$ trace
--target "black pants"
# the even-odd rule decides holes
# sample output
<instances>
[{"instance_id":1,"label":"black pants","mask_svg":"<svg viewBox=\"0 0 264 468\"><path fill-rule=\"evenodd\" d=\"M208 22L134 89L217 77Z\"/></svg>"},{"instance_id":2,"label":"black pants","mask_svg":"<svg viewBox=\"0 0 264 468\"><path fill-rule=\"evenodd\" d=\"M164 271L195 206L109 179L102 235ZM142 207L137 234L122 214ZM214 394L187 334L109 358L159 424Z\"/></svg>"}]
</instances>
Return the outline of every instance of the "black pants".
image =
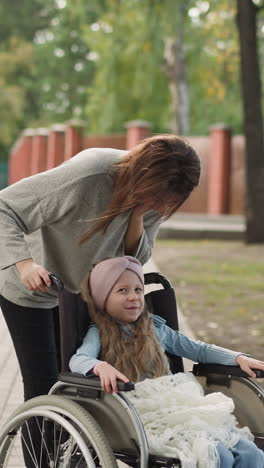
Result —
<instances>
[{"instance_id":1,"label":"black pants","mask_svg":"<svg viewBox=\"0 0 264 468\"><path fill-rule=\"evenodd\" d=\"M60 366L59 337L59 319L58 308L47 309L23 307L15 304L0 296L0 305L12 339L18 360L22 376L24 387L24 397L25 401L36 396L47 394L57 379ZM33 443L37 454L40 445L40 436L39 429L33 425L31 429L34 438ZM23 447L25 462L27 468L31 468L32 462L24 445ZM25 432L24 432L25 439L29 438Z\"/></svg>"}]
</instances>

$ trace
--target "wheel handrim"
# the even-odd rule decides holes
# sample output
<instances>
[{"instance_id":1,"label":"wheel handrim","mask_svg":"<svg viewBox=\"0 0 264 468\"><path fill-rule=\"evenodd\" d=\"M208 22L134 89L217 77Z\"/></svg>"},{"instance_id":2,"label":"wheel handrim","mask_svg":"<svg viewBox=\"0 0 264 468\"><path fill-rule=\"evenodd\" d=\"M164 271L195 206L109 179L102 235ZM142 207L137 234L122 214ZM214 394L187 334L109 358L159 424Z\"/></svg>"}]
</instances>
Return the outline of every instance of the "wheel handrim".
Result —
<instances>
[{"instance_id":1,"label":"wheel handrim","mask_svg":"<svg viewBox=\"0 0 264 468\"><path fill-rule=\"evenodd\" d=\"M22 449L22 440L24 447L24 452L28 453L28 457L31 462L32 467L39 468L79 468L84 465L89 468L97 468L89 450L84 436L80 434L76 428L63 416L53 411L37 408L36 410L32 409L23 413L18 415L6 424L4 432L0 433L0 467L10 467L12 466L21 467L25 466ZM37 424L41 435L41 445L38 449L34 448L30 431L30 426L29 421L36 417ZM45 432L48 422L54 426L52 444L47 445L47 435ZM22 426L25 434L28 430L28 439L26 442L25 437L22 433ZM42 422L37 421L39 417L42 417ZM73 462L75 458L76 462Z\"/></svg>"}]
</instances>

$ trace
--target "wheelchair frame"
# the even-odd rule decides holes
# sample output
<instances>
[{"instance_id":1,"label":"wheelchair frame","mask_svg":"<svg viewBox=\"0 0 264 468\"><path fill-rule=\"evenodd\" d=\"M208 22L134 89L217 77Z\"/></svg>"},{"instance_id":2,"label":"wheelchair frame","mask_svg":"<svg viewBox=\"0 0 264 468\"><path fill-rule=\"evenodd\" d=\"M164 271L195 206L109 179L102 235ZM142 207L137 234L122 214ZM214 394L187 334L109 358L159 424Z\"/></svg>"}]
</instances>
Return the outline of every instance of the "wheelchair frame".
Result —
<instances>
[{"instance_id":1,"label":"wheelchair frame","mask_svg":"<svg viewBox=\"0 0 264 468\"><path fill-rule=\"evenodd\" d=\"M99 378L63 372L47 396L33 398L19 407L9 418L0 435L0 468L5 466L5 455L13 439L17 422L33 415L41 416L53 419L57 424L64 425L69 434L76 440L82 451L86 466L93 468L100 466L104 468L117 468L117 460L122 461L133 468L181 467L180 460L149 454L147 438L141 421L135 409L126 396L126 392L134 389L134 385L131 381L127 384L118 382L119 393L110 395L102 391ZM220 391L234 398L239 390L240 398L238 405L238 413L244 411L247 415L240 421L242 425L248 424L255 434L257 445L264 450L264 392L262 387L252 380L238 366L227 366L208 364L196 364L193 368L193 372L206 389L206 393ZM162 283L163 289L150 294L151 300L158 297L159 306L163 302L160 296L171 295L175 298L173 289L167 279L157 273L145 274L145 284ZM158 314L166 318L172 328L177 329L178 325L176 300L175 299L176 313L170 317L165 317L163 312ZM171 366L174 372L178 370L183 371L182 360L178 358ZM64 286L60 280L52 275L52 281L61 292ZM73 465L70 459L67 464L57 465L69 468ZM248 398L252 398L250 408L246 411ZM256 371L258 377L263 378L264 372ZM100 442L103 448L100 455ZM241 420L241 414L236 417Z\"/></svg>"}]
</instances>

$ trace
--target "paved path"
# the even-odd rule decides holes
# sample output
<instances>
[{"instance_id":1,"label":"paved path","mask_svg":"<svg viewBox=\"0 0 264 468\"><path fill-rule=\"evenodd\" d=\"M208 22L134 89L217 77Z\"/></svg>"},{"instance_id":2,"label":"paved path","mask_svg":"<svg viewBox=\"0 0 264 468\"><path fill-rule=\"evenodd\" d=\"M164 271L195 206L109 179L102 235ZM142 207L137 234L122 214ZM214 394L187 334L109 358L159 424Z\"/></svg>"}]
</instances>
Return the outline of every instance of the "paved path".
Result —
<instances>
[{"instance_id":1,"label":"paved path","mask_svg":"<svg viewBox=\"0 0 264 468\"><path fill-rule=\"evenodd\" d=\"M1 358L0 371L0 428L4 420L8 417L8 416L23 400L23 395L22 382L17 360L11 339L4 320L2 313L0 313L0 354Z\"/></svg>"},{"instance_id":2,"label":"paved path","mask_svg":"<svg viewBox=\"0 0 264 468\"><path fill-rule=\"evenodd\" d=\"M214 215L200 214L176 213L161 225L158 236L158 238L169 239L167 238L176 239L210 239L233 240L243 240L245 235L245 217L238 215Z\"/></svg>"}]
</instances>

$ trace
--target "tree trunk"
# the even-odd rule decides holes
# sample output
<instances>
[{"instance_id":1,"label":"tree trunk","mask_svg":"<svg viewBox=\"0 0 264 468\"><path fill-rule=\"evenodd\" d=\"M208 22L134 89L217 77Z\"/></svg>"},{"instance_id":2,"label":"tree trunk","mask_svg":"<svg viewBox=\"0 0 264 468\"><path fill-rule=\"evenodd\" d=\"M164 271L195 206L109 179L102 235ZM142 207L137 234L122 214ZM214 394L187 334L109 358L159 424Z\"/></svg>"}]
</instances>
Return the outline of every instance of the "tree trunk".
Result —
<instances>
[{"instance_id":1,"label":"tree trunk","mask_svg":"<svg viewBox=\"0 0 264 468\"><path fill-rule=\"evenodd\" d=\"M251 243L264 243L264 146L263 125L261 103L261 85L257 45L257 15L258 9L251 0L237 0L237 21L240 41L241 63L241 81L244 112L244 127L246 143L246 242Z\"/></svg>"},{"instance_id":2,"label":"tree trunk","mask_svg":"<svg viewBox=\"0 0 264 468\"><path fill-rule=\"evenodd\" d=\"M179 9L178 22L176 34L176 55L178 63L177 70L177 76L179 99L179 122L180 130L182 135L186 135L189 130L189 97L187 80L186 65L186 61L184 47L184 32L185 16L187 12L187 2L179 4Z\"/></svg>"},{"instance_id":3,"label":"tree trunk","mask_svg":"<svg viewBox=\"0 0 264 468\"><path fill-rule=\"evenodd\" d=\"M174 40L168 37L165 42L164 57L165 61L164 70L167 76L169 82L169 86L171 97L171 115L172 113L171 122L171 131L176 134L180 134L181 132L180 126L179 111L179 96L177 78L177 65L176 54L175 49L176 49Z\"/></svg>"},{"instance_id":4,"label":"tree trunk","mask_svg":"<svg viewBox=\"0 0 264 468\"><path fill-rule=\"evenodd\" d=\"M184 25L188 2L178 4L178 8L176 22L175 38L168 37L165 42L164 55L165 62L164 69L169 81L169 87L171 95L171 101L172 115L171 128L174 133L184 135L188 133L189 129L189 98L186 71L186 63L184 49Z\"/></svg>"}]
</instances>

